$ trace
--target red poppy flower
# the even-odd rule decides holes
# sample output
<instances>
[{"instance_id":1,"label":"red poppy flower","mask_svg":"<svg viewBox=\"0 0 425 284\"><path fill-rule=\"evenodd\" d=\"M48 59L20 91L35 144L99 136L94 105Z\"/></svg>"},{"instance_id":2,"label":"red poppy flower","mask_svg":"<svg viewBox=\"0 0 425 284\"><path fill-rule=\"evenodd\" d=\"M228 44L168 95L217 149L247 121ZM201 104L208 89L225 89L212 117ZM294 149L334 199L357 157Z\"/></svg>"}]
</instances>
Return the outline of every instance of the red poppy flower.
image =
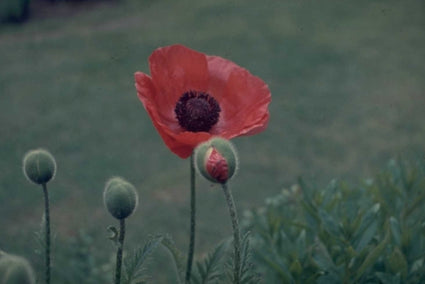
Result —
<instances>
[{"instance_id":1,"label":"red poppy flower","mask_svg":"<svg viewBox=\"0 0 425 284\"><path fill-rule=\"evenodd\" d=\"M269 118L268 106L271 100L271 95L267 85L259 78L251 74L245 69L230 61L217 56L209 56L180 45L173 45L156 49L149 58L151 76L140 72L135 73L136 88L139 98L150 116L155 127L170 150L182 158L188 158L198 144L207 140L214 136L218 136L228 139L243 135L250 135L258 133L266 128Z\"/></svg>"}]
</instances>

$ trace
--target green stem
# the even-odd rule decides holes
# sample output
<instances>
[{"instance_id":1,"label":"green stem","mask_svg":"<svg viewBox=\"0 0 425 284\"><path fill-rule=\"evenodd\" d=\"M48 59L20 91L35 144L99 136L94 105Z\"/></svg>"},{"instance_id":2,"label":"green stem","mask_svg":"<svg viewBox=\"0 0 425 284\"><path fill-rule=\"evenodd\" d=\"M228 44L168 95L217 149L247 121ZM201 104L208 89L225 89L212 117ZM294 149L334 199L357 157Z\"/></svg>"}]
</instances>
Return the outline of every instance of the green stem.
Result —
<instances>
[{"instance_id":1,"label":"green stem","mask_svg":"<svg viewBox=\"0 0 425 284\"><path fill-rule=\"evenodd\" d=\"M125 219L120 219L120 229L119 233L118 246L116 260L115 282L115 284L119 284L121 280L121 275L122 259L124 242L125 234Z\"/></svg>"},{"instance_id":2,"label":"green stem","mask_svg":"<svg viewBox=\"0 0 425 284\"><path fill-rule=\"evenodd\" d=\"M195 179L194 156L192 153L190 161L190 191L191 189L190 198L191 198L190 203L190 240L187 259L186 274L185 279L186 283L190 283L191 273L192 266L194 253L195 243L195 238L196 216L196 200Z\"/></svg>"},{"instance_id":3,"label":"green stem","mask_svg":"<svg viewBox=\"0 0 425 284\"><path fill-rule=\"evenodd\" d=\"M232 194L230 190L226 184L222 184L223 189L228 207L231 219L233 229L234 247L234 283L239 284L240 282L240 271L241 251L240 242L241 244L239 227L237 213L235 205Z\"/></svg>"},{"instance_id":4,"label":"green stem","mask_svg":"<svg viewBox=\"0 0 425 284\"><path fill-rule=\"evenodd\" d=\"M49 202L49 198L46 183L42 184L44 196L45 210L45 276L46 284L50 284L50 231L50 223Z\"/></svg>"}]
</instances>

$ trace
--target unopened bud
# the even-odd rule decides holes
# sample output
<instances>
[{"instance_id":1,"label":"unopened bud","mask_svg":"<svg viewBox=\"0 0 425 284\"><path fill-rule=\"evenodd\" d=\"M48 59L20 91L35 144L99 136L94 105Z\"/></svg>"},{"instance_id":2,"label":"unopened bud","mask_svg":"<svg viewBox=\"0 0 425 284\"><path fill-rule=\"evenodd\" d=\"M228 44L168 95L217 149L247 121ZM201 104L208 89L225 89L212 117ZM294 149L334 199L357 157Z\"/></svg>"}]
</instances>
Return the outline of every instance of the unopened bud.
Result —
<instances>
[{"instance_id":1,"label":"unopened bud","mask_svg":"<svg viewBox=\"0 0 425 284\"><path fill-rule=\"evenodd\" d=\"M199 145L195 151L195 163L199 173L212 182L224 184L235 174L238 161L236 151L230 141L217 137L209 140Z\"/></svg>"},{"instance_id":2,"label":"unopened bud","mask_svg":"<svg viewBox=\"0 0 425 284\"><path fill-rule=\"evenodd\" d=\"M48 182L55 177L56 170L56 163L54 157L47 151L43 149L33 150L28 152L25 156L23 162L23 170L25 175L27 179L37 184L44 184Z\"/></svg>"},{"instance_id":3,"label":"unopened bud","mask_svg":"<svg viewBox=\"0 0 425 284\"><path fill-rule=\"evenodd\" d=\"M105 187L103 195L104 201L105 206L112 216L118 219L122 219L126 218L131 215L134 211L138 204L138 196L136 191L133 185L121 178L116 177L110 179L107 183Z\"/></svg>"},{"instance_id":4,"label":"unopened bud","mask_svg":"<svg viewBox=\"0 0 425 284\"><path fill-rule=\"evenodd\" d=\"M0 279L2 284L36 284L35 278L35 274L31 266L27 260L21 257L7 254L5 253L1 253L0 258Z\"/></svg>"}]
</instances>

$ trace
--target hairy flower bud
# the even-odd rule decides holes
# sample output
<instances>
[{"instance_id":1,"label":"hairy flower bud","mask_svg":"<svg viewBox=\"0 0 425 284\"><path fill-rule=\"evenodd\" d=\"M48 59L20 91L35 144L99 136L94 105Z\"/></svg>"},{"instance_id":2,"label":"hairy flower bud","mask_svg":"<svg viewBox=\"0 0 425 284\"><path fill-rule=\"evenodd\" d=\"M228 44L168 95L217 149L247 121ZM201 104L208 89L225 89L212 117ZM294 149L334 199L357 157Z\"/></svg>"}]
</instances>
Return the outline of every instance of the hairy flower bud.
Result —
<instances>
[{"instance_id":1,"label":"hairy flower bud","mask_svg":"<svg viewBox=\"0 0 425 284\"><path fill-rule=\"evenodd\" d=\"M212 182L224 184L235 174L237 167L238 161L236 152L231 142L223 138L215 137L199 145L195 151L195 159L194 161L199 173Z\"/></svg>"},{"instance_id":2,"label":"hairy flower bud","mask_svg":"<svg viewBox=\"0 0 425 284\"><path fill-rule=\"evenodd\" d=\"M138 196L134 186L128 182L123 179L118 177L114 177L109 180L106 185L103 193L104 201L105 206L112 216L118 219L122 219L126 218L131 215L134 211L138 204Z\"/></svg>"},{"instance_id":3,"label":"hairy flower bud","mask_svg":"<svg viewBox=\"0 0 425 284\"><path fill-rule=\"evenodd\" d=\"M36 284L35 278L35 274L31 266L27 260L21 257L7 254L0 252L0 279L2 284Z\"/></svg>"},{"instance_id":4,"label":"hairy flower bud","mask_svg":"<svg viewBox=\"0 0 425 284\"><path fill-rule=\"evenodd\" d=\"M47 151L43 149L33 150L28 152L25 156L23 162L23 170L25 175L27 179L37 184L44 184L48 182L55 177L56 170L56 163L54 157Z\"/></svg>"}]
</instances>

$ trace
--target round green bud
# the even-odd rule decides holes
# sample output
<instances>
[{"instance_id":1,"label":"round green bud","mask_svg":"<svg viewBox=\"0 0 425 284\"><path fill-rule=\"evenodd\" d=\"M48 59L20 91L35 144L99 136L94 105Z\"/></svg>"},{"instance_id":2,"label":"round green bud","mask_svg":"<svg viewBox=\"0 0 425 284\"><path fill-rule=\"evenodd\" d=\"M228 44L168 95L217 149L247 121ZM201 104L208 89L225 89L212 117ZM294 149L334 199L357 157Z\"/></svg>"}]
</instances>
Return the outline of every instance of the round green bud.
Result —
<instances>
[{"instance_id":1,"label":"round green bud","mask_svg":"<svg viewBox=\"0 0 425 284\"><path fill-rule=\"evenodd\" d=\"M200 174L210 181L223 184L233 177L237 170L238 164L238 160L236 150L230 141L219 137L215 137L197 146L195 150L195 156L194 163Z\"/></svg>"},{"instance_id":2,"label":"round green bud","mask_svg":"<svg viewBox=\"0 0 425 284\"><path fill-rule=\"evenodd\" d=\"M35 274L31 266L27 260L21 257L2 253L0 256L0 283L5 284L36 284L35 278Z\"/></svg>"},{"instance_id":3,"label":"round green bud","mask_svg":"<svg viewBox=\"0 0 425 284\"><path fill-rule=\"evenodd\" d=\"M33 150L28 152L24 157L23 164L23 168L24 174L27 178L29 180L37 184L44 184L48 182L55 177L56 169L56 163L54 157L47 151L43 149Z\"/></svg>"},{"instance_id":4,"label":"round green bud","mask_svg":"<svg viewBox=\"0 0 425 284\"><path fill-rule=\"evenodd\" d=\"M118 219L122 219L126 218L131 215L134 211L138 204L138 196L134 186L125 180L118 177L114 177L109 180L106 184L103 195L104 201L105 206L112 216Z\"/></svg>"}]
</instances>

